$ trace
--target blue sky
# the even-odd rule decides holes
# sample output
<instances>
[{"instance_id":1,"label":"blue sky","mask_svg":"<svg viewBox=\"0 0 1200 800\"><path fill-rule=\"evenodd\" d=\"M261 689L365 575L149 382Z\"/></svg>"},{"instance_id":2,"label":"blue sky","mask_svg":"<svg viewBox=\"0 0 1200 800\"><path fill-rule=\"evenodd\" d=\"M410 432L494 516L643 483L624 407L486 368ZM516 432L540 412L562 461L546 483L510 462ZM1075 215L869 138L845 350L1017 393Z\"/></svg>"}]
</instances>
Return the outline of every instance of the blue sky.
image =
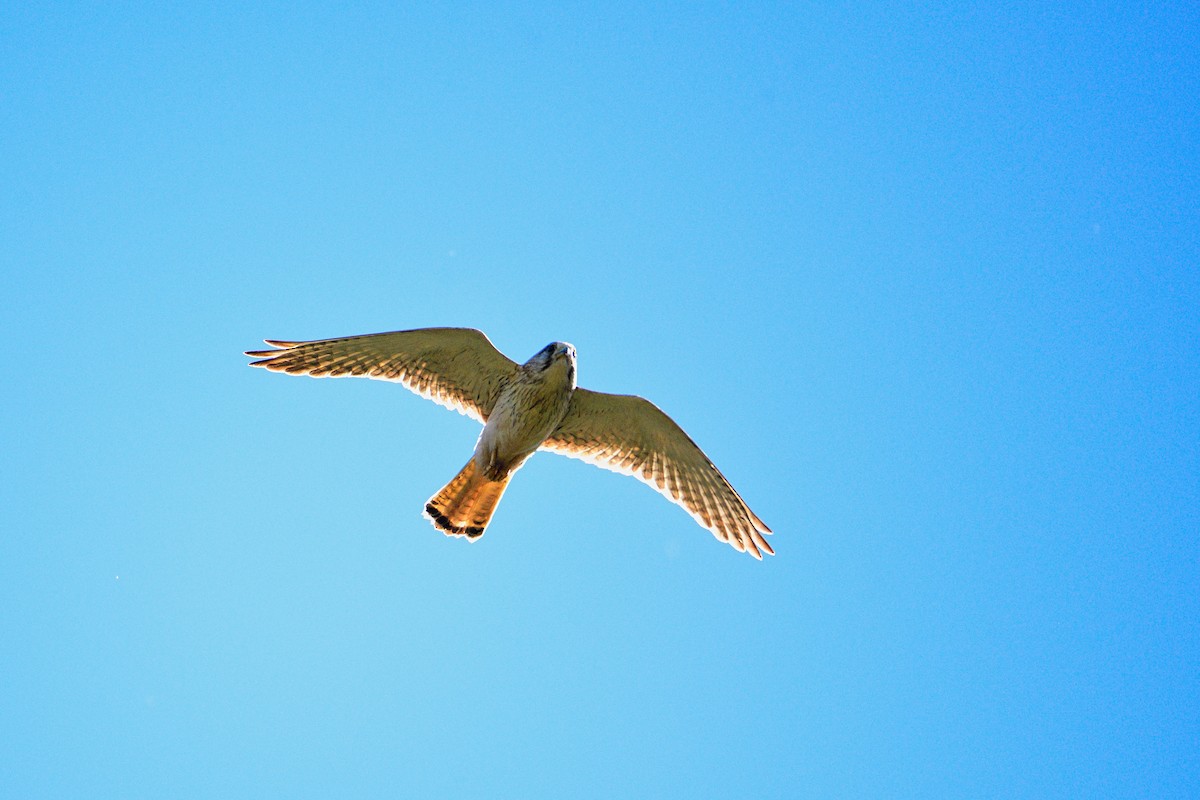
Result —
<instances>
[{"instance_id":1,"label":"blue sky","mask_svg":"<svg viewBox=\"0 0 1200 800\"><path fill-rule=\"evenodd\" d=\"M1189 4L1007 4L1003 6L612 4L602 10L550 5L99 5L21 3L0 9L0 308L7 370L0 408L0 782L12 797L1194 797L1200 790L1200 468L1200 221L1198 12ZM517 361L557 339L576 345L582 386L649 397L689 431L772 529L777 556L761 564L732 551L639 482L545 453L521 470L479 544L446 539L419 516L423 504L468 458L477 426L388 383L299 379L247 369L241 353L264 338L305 339L435 325L477 326Z\"/></svg>"}]
</instances>

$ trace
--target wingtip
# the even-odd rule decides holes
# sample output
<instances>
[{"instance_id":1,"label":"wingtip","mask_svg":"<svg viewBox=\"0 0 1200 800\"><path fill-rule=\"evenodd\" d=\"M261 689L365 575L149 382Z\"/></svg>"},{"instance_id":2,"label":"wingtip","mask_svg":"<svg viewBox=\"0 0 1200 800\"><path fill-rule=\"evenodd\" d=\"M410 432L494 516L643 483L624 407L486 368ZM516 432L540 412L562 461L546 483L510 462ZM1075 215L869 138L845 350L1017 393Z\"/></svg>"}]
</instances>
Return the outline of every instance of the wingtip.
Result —
<instances>
[{"instance_id":1,"label":"wingtip","mask_svg":"<svg viewBox=\"0 0 1200 800\"><path fill-rule=\"evenodd\" d=\"M761 531L756 530L752 532L752 542L759 549L769 555L775 555L774 550L762 534L771 532L768 530Z\"/></svg>"},{"instance_id":2,"label":"wingtip","mask_svg":"<svg viewBox=\"0 0 1200 800\"><path fill-rule=\"evenodd\" d=\"M263 360L250 363L250 366L265 366L271 363L271 360L277 357L286 350L294 347L303 342L294 342L264 339L264 343L276 349L243 351L245 356Z\"/></svg>"}]
</instances>

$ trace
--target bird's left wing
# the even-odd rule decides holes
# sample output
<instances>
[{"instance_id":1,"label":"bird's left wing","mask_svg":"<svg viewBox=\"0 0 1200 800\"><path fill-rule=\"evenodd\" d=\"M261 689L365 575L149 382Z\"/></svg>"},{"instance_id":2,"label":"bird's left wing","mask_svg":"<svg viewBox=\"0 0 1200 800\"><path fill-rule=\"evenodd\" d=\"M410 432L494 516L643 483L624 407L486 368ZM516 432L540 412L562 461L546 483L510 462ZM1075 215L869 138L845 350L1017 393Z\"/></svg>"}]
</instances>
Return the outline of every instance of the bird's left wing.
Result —
<instances>
[{"instance_id":1,"label":"bird's left wing","mask_svg":"<svg viewBox=\"0 0 1200 800\"><path fill-rule=\"evenodd\" d=\"M431 328L302 342L265 340L277 350L247 351L246 355L261 359L250 364L275 371L319 377L357 376L399 382L414 392L481 422L486 422L504 385L516 373L517 365L497 350L481 331L463 328Z\"/></svg>"},{"instance_id":2,"label":"bird's left wing","mask_svg":"<svg viewBox=\"0 0 1200 800\"><path fill-rule=\"evenodd\" d=\"M635 477L685 509L699 524L736 549L761 559L763 552L774 554L763 535L772 532L750 509L726 479L684 431L668 416L648 400L640 397L601 393L579 388L574 392L565 418L540 448L586 461L601 467Z\"/></svg>"}]
</instances>

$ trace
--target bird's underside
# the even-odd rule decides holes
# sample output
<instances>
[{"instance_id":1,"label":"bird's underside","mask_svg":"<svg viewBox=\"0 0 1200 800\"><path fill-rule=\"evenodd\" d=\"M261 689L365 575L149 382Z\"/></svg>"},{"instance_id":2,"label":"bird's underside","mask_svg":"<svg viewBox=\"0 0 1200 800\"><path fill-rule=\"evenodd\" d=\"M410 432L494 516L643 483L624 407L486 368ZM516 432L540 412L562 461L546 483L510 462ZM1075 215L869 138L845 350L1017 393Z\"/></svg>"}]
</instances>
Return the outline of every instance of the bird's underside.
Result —
<instances>
[{"instance_id":1,"label":"bird's underside","mask_svg":"<svg viewBox=\"0 0 1200 800\"><path fill-rule=\"evenodd\" d=\"M575 387L575 348L561 342L552 343L521 365L499 352L481 331L458 328L433 328L302 342L265 341L275 349L247 352L256 366L275 371L319 377L363 377L398 382L415 392L484 424L474 455L461 472L427 502L423 515L446 534L476 539L484 532L512 476L537 449L555 452L638 478L680 506L718 539L759 559L774 552L763 536L771 532L685 432L655 405L641 397L601 393Z\"/></svg>"}]
</instances>

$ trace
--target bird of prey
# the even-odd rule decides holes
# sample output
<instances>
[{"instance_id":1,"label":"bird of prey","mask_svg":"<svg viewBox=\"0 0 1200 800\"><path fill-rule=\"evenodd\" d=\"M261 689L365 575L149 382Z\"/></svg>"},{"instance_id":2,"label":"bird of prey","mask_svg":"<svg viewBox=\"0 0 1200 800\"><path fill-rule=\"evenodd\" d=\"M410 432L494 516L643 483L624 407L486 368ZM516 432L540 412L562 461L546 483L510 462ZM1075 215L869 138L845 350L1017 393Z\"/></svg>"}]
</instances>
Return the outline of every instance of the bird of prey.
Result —
<instances>
[{"instance_id":1,"label":"bird of prey","mask_svg":"<svg viewBox=\"0 0 1200 800\"><path fill-rule=\"evenodd\" d=\"M640 479L680 506L718 539L760 560L763 553L774 554L763 535L772 533L689 436L666 414L643 397L602 393L576 387L576 348L565 342L553 342L519 365L502 354L481 331L463 328L430 328L311 341L264 340L276 350L247 351L255 366L286 373L322 377L356 376L396 382L425 397L472 418L484 425L472 456L459 473L427 502L423 515L447 535L478 539L484 532L512 476L536 450L548 450Z\"/></svg>"}]
</instances>

